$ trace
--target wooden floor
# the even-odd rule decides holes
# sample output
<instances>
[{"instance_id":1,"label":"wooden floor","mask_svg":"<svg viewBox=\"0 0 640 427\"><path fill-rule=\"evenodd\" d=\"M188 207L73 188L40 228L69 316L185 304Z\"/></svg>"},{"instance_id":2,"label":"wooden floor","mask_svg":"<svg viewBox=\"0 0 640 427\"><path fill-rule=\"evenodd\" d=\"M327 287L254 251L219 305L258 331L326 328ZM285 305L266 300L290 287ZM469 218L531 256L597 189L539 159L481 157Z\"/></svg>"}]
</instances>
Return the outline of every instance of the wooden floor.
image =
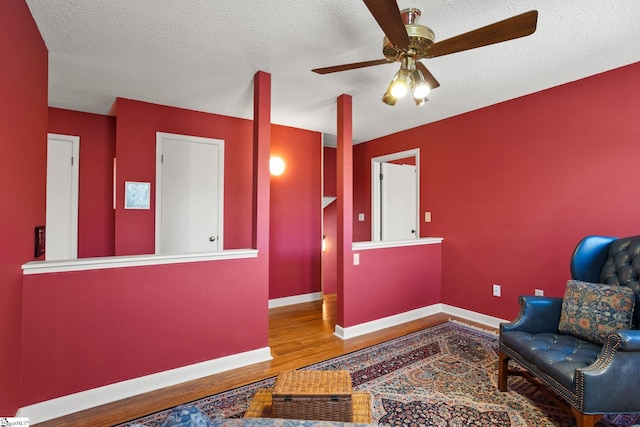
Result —
<instances>
[{"instance_id":1,"label":"wooden floor","mask_svg":"<svg viewBox=\"0 0 640 427\"><path fill-rule=\"evenodd\" d=\"M35 425L39 427L58 426L109 426L127 421L168 408L276 375L283 370L299 368L334 357L341 355L447 321L451 316L442 313L381 331L346 340L342 340L333 335L336 319L336 306L335 295L330 295L319 301L272 309L269 315L269 343L273 360L191 381L97 407Z\"/></svg>"}]
</instances>

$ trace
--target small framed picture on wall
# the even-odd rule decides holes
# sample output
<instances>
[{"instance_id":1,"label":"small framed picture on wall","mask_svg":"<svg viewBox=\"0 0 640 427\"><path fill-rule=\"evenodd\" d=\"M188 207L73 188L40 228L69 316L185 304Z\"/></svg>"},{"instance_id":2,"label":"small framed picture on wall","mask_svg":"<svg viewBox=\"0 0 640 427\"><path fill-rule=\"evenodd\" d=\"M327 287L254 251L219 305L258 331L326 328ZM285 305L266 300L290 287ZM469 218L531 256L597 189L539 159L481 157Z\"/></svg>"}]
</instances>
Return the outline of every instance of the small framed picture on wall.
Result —
<instances>
[{"instance_id":1,"label":"small framed picture on wall","mask_svg":"<svg viewBox=\"0 0 640 427\"><path fill-rule=\"evenodd\" d=\"M125 184L125 209L150 209L150 182L131 182L127 181Z\"/></svg>"}]
</instances>

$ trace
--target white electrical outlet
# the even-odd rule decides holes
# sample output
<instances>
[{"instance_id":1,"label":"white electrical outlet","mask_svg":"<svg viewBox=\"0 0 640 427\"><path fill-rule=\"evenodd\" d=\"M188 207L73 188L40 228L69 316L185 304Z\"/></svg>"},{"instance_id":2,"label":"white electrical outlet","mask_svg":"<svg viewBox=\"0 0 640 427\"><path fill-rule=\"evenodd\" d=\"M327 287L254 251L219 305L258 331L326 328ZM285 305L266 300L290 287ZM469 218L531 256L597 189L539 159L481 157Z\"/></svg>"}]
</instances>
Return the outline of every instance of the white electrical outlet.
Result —
<instances>
[{"instance_id":1,"label":"white electrical outlet","mask_svg":"<svg viewBox=\"0 0 640 427\"><path fill-rule=\"evenodd\" d=\"M544 291L541 289L535 289L535 296L544 296Z\"/></svg>"},{"instance_id":2,"label":"white electrical outlet","mask_svg":"<svg viewBox=\"0 0 640 427\"><path fill-rule=\"evenodd\" d=\"M359 253L354 253L353 261L354 265L359 265Z\"/></svg>"},{"instance_id":3,"label":"white electrical outlet","mask_svg":"<svg viewBox=\"0 0 640 427\"><path fill-rule=\"evenodd\" d=\"M365 220L365 214L363 213L359 213L358 218L358 220L362 222L363 221Z\"/></svg>"},{"instance_id":4,"label":"white electrical outlet","mask_svg":"<svg viewBox=\"0 0 640 427\"><path fill-rule=\"evenodd\" d=\"M425 212L425 222L431 222L431 212Z\"/></svg>"},{"instance_id":5,"label":"white electrical outlet","mask_svg":"<svg viewBox=\"0 0 640 427\"><path fill-rule=\"evenodd\" d=\"M501 285L497 284L493 284L493 296L497 297L501 297Z\"/></svg>"}]
</instances>

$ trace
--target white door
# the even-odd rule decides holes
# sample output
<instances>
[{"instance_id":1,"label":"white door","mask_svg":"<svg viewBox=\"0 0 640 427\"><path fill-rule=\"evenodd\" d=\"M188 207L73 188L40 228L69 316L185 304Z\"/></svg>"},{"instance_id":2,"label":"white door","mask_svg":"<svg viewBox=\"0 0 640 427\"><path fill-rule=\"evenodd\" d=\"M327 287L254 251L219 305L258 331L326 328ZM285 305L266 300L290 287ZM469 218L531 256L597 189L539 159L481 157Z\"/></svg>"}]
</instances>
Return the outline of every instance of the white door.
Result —
<instances>
[{"instance_id":1,"label":"white door","mask_svg":"<svg viewBox=\"0 0 640 427\"><path fill-rule=\"evenodd\" d=\"M213 139L161 133L157 133L157 155L158 161L156 187L156 253L169 254L212 252L223 249L222 223L223 203L223 175L224 141Z\"/></svg>"},{"instance_id":2,"label":"white door","mask_svg":"<svg viewBox=\"0 0 640 427\"><path fill-rule=\"evenodd\" d=\"M46 221L45 260L73 259L77 258L78 224L79 137L53 134L48 134L47 145L47 173L46 196Z\"/></svg>"},{"instance_id":3,"label":"white door","mask_svg":"<svg viewBox=\"0 0 640 427\"><path fill-rule=\"evenodd\" d=\"M417 238L416 209L416 167L412 165L404 165L389 163L381 163L380 188L381 240L387 241L394 240L407 240Z\"/></svg>"}]
</instances>

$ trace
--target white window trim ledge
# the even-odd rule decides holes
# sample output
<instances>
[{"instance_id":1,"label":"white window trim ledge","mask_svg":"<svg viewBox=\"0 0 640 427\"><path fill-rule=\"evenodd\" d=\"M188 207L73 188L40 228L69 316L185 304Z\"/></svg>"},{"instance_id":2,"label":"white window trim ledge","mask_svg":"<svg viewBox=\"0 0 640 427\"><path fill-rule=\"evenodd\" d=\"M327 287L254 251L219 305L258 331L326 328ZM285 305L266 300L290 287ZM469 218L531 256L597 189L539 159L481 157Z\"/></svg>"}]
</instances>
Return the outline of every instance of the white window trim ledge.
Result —
<instances>
[{"instance_id":1,"label":"white window trim ledge","mask_svg":"<svg viewBox=\"0 0 640 427\"><path fill-rule=\"evenodd\" d=\"M104 269L145 266L196 262L214 261L234 259L255 258L258 256L258 249L237 249L210 253L166 255L160 254L106 257L92 258L85 258L70 260L40 261L33 261L22 265L23 274L27 275Z\"/></svg>"},{"instance_id":2,"label":"white window trim ledge","mask_svg":"<svg viewBox=\"0 0 640 427\"><path fill-rule=\"evenodd\" d=\"M440 244L443 240L443 238L437 237L424 237L426 238L413 239L409 240L391 241L380 241L358 242L352 242L352 250L364 250L385 248L400 247L423 245L436 244Z\"/></svg>"}]
</instances>

